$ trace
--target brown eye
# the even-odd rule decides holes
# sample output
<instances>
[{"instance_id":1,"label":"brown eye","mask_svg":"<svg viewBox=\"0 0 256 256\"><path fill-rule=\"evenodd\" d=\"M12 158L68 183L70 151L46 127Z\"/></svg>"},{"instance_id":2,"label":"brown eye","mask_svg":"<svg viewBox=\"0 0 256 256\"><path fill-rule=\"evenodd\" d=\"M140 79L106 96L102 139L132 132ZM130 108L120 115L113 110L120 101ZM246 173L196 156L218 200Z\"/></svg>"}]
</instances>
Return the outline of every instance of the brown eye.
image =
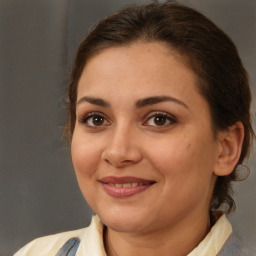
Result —
<instances>
[{"instance_id":1,"label":"brown eye","mask_svg":"<svg viewBox=\"0 0 256 256\"><path fill-rule=\"evenodd\" d=\"M167 126L173 124L177 122L175 118L172 116L166 113L156 113L156 114L147 119L147 121L142 124L145 126L160 127Z\"/></svg>"},{"instance_id":2,"label":"brown eye","mask_svg":"<svg viewBox=\"0 0 256 256\"><path fill-rule=\"evenodd\" d=\"M162 126L166 124L167 118L166 116L162 116L158 115L160 116L156 116L155 115L154 120L155 125L160 126Z\"/></svg>"},{"instance_id":3,"label":"brown eye","mask_svg":"<svg viewBox=\"0 0 256 256\"><path fill-rule=\"evenodd\" d=\"M90 113L83 118L82 118L80 122L84 124L88 127L91 128L95 128L99 127L106 126L110 125L110 123L103 115L96 113L92 113L94 112Z\"/></svg>"},{"instance_id":4,"label":"brown eye","mask_svg":"<svg viewBox=\"0 0 256 256\"><path fill-rule=\"evenodd\" d=\"M92 118L91 116L91 121L94 126L98 126L103 125L105 120L104 117L100 116L93 116Z\"/></svg>"}]
</instances>

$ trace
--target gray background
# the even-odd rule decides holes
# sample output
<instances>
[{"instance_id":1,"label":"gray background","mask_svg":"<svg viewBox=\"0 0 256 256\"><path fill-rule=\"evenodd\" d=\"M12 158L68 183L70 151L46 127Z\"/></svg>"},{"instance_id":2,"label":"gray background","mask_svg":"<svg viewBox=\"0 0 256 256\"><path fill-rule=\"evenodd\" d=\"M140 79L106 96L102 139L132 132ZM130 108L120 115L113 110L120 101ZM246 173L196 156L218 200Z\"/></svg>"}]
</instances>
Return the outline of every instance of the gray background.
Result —
<instances>
[{"instance_id":1,"label":"gray background","mask_svg":"<svg viewBox=\"0 0 256 256\"><path fill-rule=\"evenodd\" d=\"M63 98L71 63L78 43L96 21L123 6L131 3L147 1L89 0L0 0L0 157L0 256L12 255L15 251L33 238L62 231L80 228L89 224L91 212L79 191L73 171L68 144L61 140L62 129L66 119L66 114L63 105ZM254 106L252 113L255 119L256 91L256 0L184 0L180 2L199 9L229 34L238 47L242 59L249 73L254 97ZM247 180L235 185L237 208L237 212L230 218L236 233L256 256L256 191L255 187L256 173L255 150L254 155L250 160L251 174Z\"/></svg>"}]
</instances>

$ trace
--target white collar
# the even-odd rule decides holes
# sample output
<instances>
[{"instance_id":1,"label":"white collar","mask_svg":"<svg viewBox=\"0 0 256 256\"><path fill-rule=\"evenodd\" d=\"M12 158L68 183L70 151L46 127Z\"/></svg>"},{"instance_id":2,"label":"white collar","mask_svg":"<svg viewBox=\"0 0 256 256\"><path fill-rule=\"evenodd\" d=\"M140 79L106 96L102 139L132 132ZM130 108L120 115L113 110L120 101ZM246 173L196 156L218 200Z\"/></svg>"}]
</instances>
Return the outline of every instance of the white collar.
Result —
<instances>
[{"instance_id":1,"label":"white collar","mask_svg":"<svg viewBox=\"0 0 256 256\"><path fill-rule=\"evenodd\" d=\"M211 256L216 256L219 252L228 238L232 232L232 227L230 223L224 213L217 221L206 236L195 249L186 256L200 256L204 255ZM103 237L103 225L98 216L94 216L90 225L83 234L81 246L81 251L85 254L79 254L79 249L76 256L88 255L93 256L107 256L104 248Z\"/></svg>"}]
</instances>

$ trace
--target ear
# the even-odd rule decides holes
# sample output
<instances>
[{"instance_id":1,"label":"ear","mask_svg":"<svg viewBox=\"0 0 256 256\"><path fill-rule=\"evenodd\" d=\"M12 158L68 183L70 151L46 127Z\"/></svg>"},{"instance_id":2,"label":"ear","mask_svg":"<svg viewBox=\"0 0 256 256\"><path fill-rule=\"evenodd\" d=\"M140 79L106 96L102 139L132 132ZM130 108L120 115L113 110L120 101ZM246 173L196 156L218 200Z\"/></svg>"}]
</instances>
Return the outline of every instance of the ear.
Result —
<instances>
[{"instance_id":1,"label":"ear","mask_svg":"<svg viewBox=\"0 0 256 256\"><path fill-rule=\"evenodd\" d=\"M244 136L244 127L242 123L238 122L233 125L228 128L228 129L221 131L219 131L218 136L219 149L218 150L217 160L214 167L214 173L218 176L222 176L229 175L234 169L236 165L239 160L242 148Z\"/></svg>"}]
</instances>

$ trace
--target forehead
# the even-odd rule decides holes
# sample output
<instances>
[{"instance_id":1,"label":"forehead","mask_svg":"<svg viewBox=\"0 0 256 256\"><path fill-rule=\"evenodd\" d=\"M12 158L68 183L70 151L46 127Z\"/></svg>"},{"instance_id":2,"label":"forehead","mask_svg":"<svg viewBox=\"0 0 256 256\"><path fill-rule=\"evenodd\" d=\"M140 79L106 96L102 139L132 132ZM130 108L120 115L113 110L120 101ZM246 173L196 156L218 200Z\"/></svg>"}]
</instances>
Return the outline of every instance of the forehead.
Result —
<instances>
[{"instance_id":1,"label":"forehead","mask_svg":"<svg viewBox=\"0 0 256 256\"><path fill-rule=\"evenodd\" d=\"M97 91L97 89L106 91L115 85L115 89L131 89L135 87L139 90L151 90L152 94L155 90L164 89L163 85L171 84L175 83L177 89L183 90L187 83L188 84L193 85L194 90L197 83L197 76L187 64L186 58L173 49L167 46L163 43L153 42L149 43L141 42L137 42L132 44L124 46L112 47L103 50L94 55L87 61L78 84L78 95L81 89L89 91L92 90ZM167 85L165 89L169 89Z\"/></svg>"}]
</instances>

